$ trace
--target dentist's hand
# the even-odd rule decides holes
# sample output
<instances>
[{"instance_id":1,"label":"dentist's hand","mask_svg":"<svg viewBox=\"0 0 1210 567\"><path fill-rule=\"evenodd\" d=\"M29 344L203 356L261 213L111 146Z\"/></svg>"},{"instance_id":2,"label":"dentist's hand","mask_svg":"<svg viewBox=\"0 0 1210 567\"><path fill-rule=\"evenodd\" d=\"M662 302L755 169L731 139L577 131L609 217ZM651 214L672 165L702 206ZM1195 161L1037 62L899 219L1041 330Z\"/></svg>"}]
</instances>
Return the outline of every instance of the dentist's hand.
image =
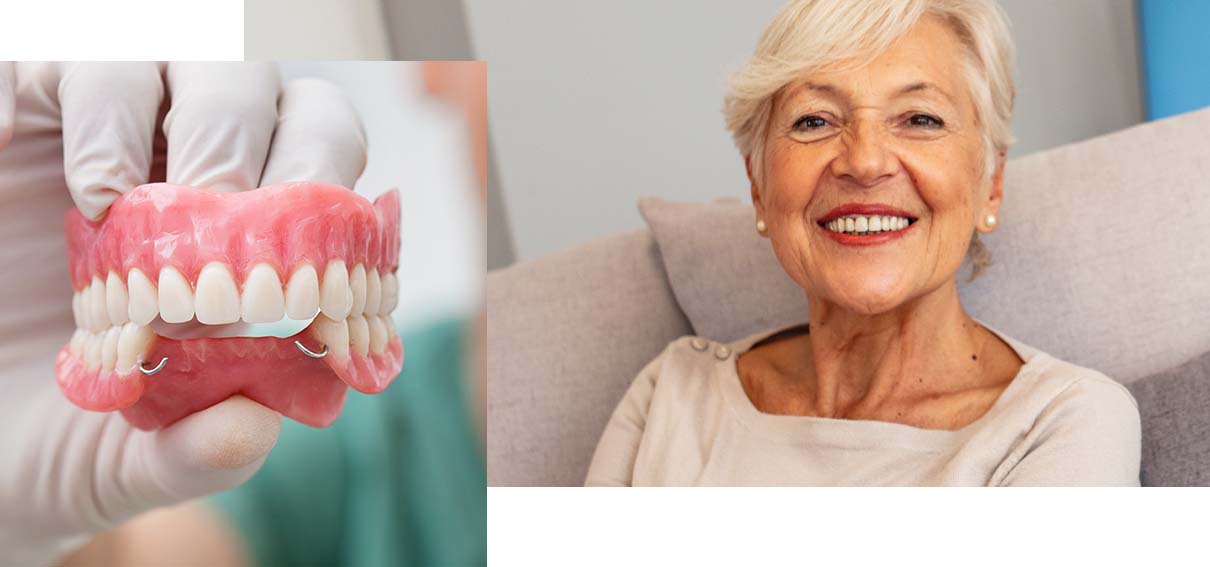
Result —
<instances>
[{"instance_id":1,"label":"dentist's hand","mask_svg":"<svg viewBox=\"0 0 1210 567\"><path fill-rule=\"evenodd\" d=\"M0 417L0 564L50 564L98 531L114 526L144 511L238 486L257 470L276 441L281 415L244 397L234 397L153 433L132 429L119 414L86 412L65 401L54 380L54 357L73 331L62 215L74 204L89 218L101 219L116 197L148 181L165 181L224 191L242 191L277 182L308 180L353 186L365 166L365 136L351 104L335 86L315 79L281 84L275 65L246 63L220 64L31 64L0 64Z\"/></svg>"}]
</instances>

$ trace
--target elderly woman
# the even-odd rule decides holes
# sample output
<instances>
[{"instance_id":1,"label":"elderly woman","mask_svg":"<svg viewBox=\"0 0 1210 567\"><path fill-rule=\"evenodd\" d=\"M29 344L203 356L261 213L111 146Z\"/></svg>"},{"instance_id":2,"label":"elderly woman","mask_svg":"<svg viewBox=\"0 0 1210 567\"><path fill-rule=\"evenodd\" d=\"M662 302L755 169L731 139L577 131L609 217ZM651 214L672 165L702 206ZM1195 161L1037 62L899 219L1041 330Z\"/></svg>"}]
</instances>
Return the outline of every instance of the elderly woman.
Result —
<instances>
[{"instance_id":1,"label":"elderly woman","mask_svg":"<svg viewBox=\"0 0 1210 567\"><path fill-rule=\"evenodd\" d=\"M996 229L1014 96L1011 74L1013 49L1003 14L991 0L799 0L785 6L765 31L750 62L734 78L725 106L726 118L748 169L757 232L768 240L786 274L805 291L808 321L789 329L772 329L726 345L691 336L673 342L641 372L614 413L597 448L586 482L590 485L1139 485L1140 425L1136 403L1125 388L1100 373L1059 360L981 324L966 313L957 294L956 273L969 249L976 270L987 261L976 236Z\"/></svg>"}]
</instances>

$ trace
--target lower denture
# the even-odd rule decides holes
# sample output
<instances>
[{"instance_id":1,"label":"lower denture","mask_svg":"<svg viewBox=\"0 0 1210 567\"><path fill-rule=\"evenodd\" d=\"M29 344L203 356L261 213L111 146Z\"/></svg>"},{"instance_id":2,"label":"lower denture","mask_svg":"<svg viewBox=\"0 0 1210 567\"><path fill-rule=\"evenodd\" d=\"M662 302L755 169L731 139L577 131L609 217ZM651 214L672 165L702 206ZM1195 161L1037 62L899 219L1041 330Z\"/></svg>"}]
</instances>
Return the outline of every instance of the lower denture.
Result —
<instances>
[{"instance_id":1,"label":"lower denture","mask_svg":"<svg viewBox=\"0 0 1210 567\"><path fill-rule=\"evenodd\" d=\"M133 426L154 430L239 393L305 424L322 427L331 424L340 413L348 386L367 394L384 390L402 368L403 348L389 316L397 302L399 193L392 191L373 203L342 187L312 183L290 183L234 194L216 194L193 188L161 184L142 186L117 199L101 222L89 221L73 209L66 222L74 294L72 304L79 329L57 357L56 376L66 398L86 410L120 411ZM200 324L269 323L284 318L315 320L305 329L290 337L238 337L179 339L157 336L149 327L156 316L168 324L194 320ZM325 354L320 360L304 354L298 345ZM151 369L167 358L161 370L147 377L139 368Z\"/></svg>"}]
</instances>

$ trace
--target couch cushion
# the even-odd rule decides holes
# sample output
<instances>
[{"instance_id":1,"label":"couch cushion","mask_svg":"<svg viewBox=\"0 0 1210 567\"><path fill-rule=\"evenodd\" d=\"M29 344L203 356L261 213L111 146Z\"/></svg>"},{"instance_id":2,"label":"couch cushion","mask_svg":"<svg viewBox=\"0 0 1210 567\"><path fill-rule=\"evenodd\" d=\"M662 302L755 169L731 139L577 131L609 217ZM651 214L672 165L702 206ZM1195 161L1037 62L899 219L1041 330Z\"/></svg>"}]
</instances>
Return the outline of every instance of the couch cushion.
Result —
<instances>
[{"instance_id":1,"label":"couch cushion","mask_svg":"<svg viewBox=\"0 0 1210 567\"><path fill-rule=\"evenodd\" d=\"M1206 353L1178 367L1139 380L1128 386L1139 404L1142 427L1142 456L1141 479L1144 486L1210 486L1210 375L1210 353Z\"/></svg>"},{"instance_id":2,"label":"couch cushion","mask_svg":"<svg viewBox=\"0 0 1210 567\"><path fill-rule=\"evenodd\" d=\"M978 280L967 285L964 267L959 287L967 310L974 316L1017 339L1074 363L1095 368L1125 383L1174 366L1210 348L1210 250L1200 239L1210 232L1210 109L1137 126L1112 134L1011 160L1007 168L1000 230L985 238L994 262ZM735 200L701 204L676 204L648 198L639 206L657 241L677 300L697 334L728 342L769 327L805 320L806 302L801 290L785 275L766 241L755 233L752 206Z\"/></svg>"},{"instance_id":3,"label":"couch cushion","mask_svg":"<svg viewBox=\"0 0 1210 567\"><path fill-rule=\"evenodd\" d=\"M487 360L488 376L488 484L495 486L557 486L582 485L593 450L612 411L638 372L672 340L689 332L689 325L673 298L654 243L647 230L608 237L559 253L490 273L487 278L488 334Z\"/></svg>"}]
</instances>

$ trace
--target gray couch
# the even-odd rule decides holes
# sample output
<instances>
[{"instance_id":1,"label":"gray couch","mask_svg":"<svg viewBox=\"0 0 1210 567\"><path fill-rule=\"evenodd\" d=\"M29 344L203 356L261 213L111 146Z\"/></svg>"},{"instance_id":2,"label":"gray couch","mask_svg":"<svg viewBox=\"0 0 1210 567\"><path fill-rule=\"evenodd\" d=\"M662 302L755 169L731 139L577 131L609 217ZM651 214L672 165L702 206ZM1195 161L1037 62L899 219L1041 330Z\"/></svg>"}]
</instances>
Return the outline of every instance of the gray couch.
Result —
<instances>
[{"instance_id":1,"label":"gray couch","mask_svg":"<svg viewBox=\"0 0 1210 567\"><path fill-rule=\"evenodd\" d=\"M1007 168L1001 229L986 239L994 264L972 284L960 273L963 303L976 318L1016 338L1068 361L1098 369L1128 386L1139 401L1144 431L1142 481L1148 485L1210 485L1210 354L1210 294L1210 110L1202 110L1012 160ZM639 204L649 229L616 235L490 273L487 284L488 327L488 480L490 485L581 485L593 450L610 413L639 369L679 335L696 334L727 342L764 328L804 321L807 309L800 290L785 276L765 242L754 233L752 208L741 200L682 205L647 198Z\"/></svg>"}]
</instances>

